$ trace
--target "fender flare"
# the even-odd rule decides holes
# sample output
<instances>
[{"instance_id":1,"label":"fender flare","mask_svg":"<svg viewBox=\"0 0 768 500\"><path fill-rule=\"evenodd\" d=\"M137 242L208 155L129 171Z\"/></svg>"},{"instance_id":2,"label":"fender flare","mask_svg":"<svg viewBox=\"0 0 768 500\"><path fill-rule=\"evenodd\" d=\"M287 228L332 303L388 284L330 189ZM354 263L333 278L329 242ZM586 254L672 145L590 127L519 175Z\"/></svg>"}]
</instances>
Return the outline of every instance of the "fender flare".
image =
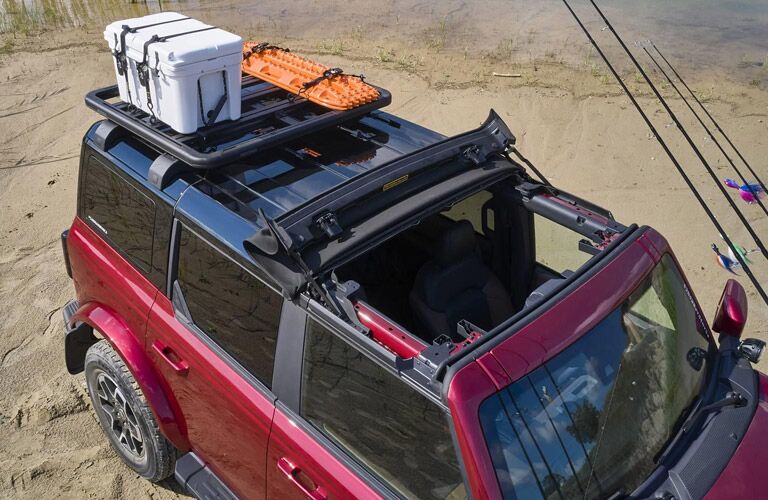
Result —
<instances>
[{"instance_id":1,"label":"fender flare","mask_svg":"<svg viewBox=\"0 0 768 500\"><path fill-rule=\"evenodd\" d=\"M81 306L71 319L72 322L83 322L95 329L108 341L122 359L141 389L156 419L161 432L179 451L186 451L191 448L187 437L186 426L181 410L167 383L158 373L138 339L115 312L106 306L92 301Z\"/></svg>"}]
</instances>

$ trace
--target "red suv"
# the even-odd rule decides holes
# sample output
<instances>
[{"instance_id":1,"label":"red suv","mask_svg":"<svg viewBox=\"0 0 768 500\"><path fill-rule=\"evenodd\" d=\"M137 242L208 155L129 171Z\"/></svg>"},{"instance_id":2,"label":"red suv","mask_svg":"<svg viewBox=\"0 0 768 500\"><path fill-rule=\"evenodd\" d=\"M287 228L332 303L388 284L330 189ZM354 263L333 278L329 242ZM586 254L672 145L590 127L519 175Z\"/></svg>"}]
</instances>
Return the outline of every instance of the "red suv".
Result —
<instances>
[{"instance_id":1,"label":"red suv","mask_svg":"<svg viewBox=\"0 0 768 500\"><path fill-rule=\"evenodd\" d=\"M85 372L89 393L103 430L128 467L155 482L172 475L199 498L646 498L757 497L767 490L768 476L758 473L768 461L768 379L751 369L763 347L759 341L739 339L747 314L744 290L733 280L728 284L712 330L722 334L717 344L667 242L652 228L618 224L607 211L532 178L510 155L515 138L494 112L479 129L448 138L376 109L390 101L385 90L378 102L350 111L328 111L252 78L243 81L243 118L182 136L137 110L116 101L115 87L93 91L85 101L107 118L91 127L83 142L76 218L62 239L77 298L66 306L65 360L71 374Z\"/></svg>"}]
</instances>

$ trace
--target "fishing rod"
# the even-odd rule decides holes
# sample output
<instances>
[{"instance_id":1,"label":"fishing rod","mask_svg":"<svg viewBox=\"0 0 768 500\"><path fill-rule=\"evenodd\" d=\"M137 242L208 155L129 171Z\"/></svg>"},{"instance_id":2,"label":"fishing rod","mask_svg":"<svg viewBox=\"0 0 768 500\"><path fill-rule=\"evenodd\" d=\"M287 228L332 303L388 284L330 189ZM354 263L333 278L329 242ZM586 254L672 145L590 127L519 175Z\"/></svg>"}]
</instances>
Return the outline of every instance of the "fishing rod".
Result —
<instances>
[{"instance_id":1,"label":"fishing rod","mask_svg":"<svg viewBox=\"0 0 768 500\"><path fill-rule=\"evenodd\" d=\"M762 209L765 214L768 215L768 210L761 201L758 193L749 188L749 183L719 142L710 129L703 121L698 113L692 106L668 74L662 67L657 60L644 45L643 50L683 101L691 112L696 118L698 122L704 129L720 151L732 167L744 184L753 195L755 200Z\"/></svg>"},{"instance_id":2,"label":"fishing rod","mask_svg":"<svg viewBox=\"0 0 768 500\"><path fill-rule=\"evenodd\" d=\"M711 167L674 112L670 107L653 82L649 77L613 26L599 7L594 0L589 0L592 5L600 16L644 79L686 140L693 151L701 162L707 172L745 228L753 239L762 253L764 258L768 259L768 251L760 238L756 233L742 212L725 189Z\"/></svg>"},{"instance_id":3,"label":"fishing rod","mask_svg":"<svg viewBox=\"0 0 768 500\"><path fill-rule=\"evenodd\" d=\"M658 54L664 61L702 109L715 126L719 133L723 136L730 146L736 153L740 159L748 169L750 173L766 193L768 191L765 184L758 176L749 163L719 124L699 99L693 91L664 55L652 41L651 43L652 46Z\"/></svg>"},{"instance_id":4,"label":"fishing rod","mask_svg":"<svg viewBox=\"0 0 768 500\"><path fill-rule=\"evenodd\" d=\"M562 0L565 5L597 52L601 57L628 97L671 161L691 192L732 252L764 302L768 306L768 296L742 256L738 253L735 246L710 208L706 203L681 165L638 102L607 57L573 9L567 0Z\"/></svg>"}]
</instances>

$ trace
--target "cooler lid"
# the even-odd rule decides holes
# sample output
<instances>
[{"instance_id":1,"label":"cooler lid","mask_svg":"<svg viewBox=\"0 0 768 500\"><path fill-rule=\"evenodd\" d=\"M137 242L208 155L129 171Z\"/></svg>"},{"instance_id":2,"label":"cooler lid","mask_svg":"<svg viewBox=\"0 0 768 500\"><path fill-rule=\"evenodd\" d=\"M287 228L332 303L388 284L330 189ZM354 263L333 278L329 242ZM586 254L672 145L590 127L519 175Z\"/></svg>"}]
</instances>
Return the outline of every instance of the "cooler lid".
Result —
<instances>
[{"instance_id":1,"label":"cooler lid","mask_svg":"<svg viewBox=\"0 0 768 500\"><path fill-rule=\"evenodd\" d=\"M174 67L195 63L223 56L242 53L242 38L226 31L176 13L162 13L116 22L109 25L105 32L105 37L114 50L116 33L118 44L124 25L140 29L126 35L125 40L128 58L139 62L143 57L144 44L155 35L166 40L153 43L148 46L148 54L152 55L150 63L154 66L157 53L157 63Z\"/></svg>"}]
</instances>

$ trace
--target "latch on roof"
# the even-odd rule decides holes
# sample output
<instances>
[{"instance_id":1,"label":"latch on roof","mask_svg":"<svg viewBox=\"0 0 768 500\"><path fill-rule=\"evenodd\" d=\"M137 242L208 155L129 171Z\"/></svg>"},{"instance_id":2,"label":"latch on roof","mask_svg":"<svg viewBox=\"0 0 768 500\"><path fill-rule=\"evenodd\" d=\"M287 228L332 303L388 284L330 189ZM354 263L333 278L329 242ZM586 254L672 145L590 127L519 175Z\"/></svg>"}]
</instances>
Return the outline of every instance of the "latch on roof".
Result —
<instances>
[{"instance_id":1,"label":"latch on roof","mask_svg":"<svg viewBox=\"0 0 768 500\"><path fill-rule=\"evenodd\" d=\"M334 239L340 235L343 231L342 227L340 226L334 212L325 212L317 217L315 220L315 225L323 231L330 239Z\"/></svg>"}]
</instances>

